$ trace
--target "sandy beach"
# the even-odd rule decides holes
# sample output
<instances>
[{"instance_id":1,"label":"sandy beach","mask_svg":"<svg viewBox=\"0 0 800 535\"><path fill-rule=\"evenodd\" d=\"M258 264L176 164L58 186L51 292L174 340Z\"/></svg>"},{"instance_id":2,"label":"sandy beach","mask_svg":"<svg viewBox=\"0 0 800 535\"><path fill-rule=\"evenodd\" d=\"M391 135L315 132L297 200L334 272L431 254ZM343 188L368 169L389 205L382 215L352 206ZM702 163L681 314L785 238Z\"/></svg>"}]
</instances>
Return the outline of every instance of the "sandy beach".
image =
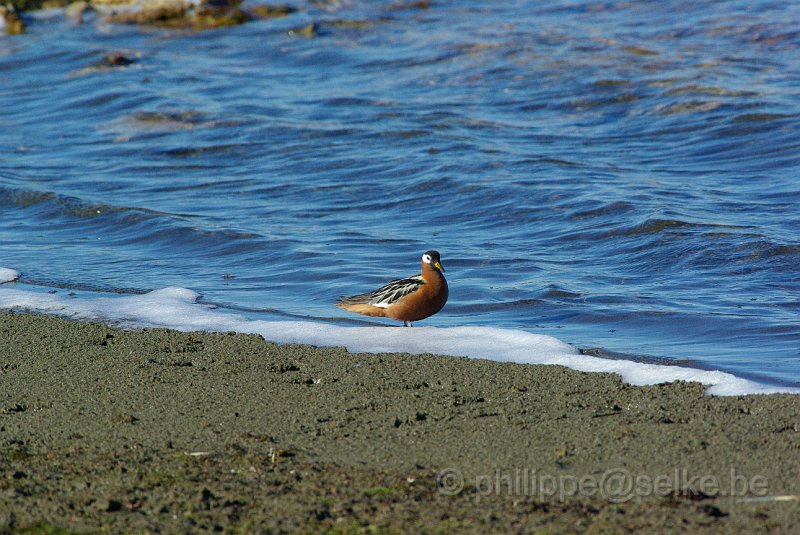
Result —
<instances>
[{"instance_id":1,"label":"sandy beach","mask_svg":"<svg viewBox=\"0 0 800 535\"><path fill-rule=\"evenodd\" d=\"M579 373L561 367L521 365L429 355L351 354L343 349L271 344L258 336L220 333L186 333L164 330L121 331L104 325L78 323L50 316L5 313L0 318L0 533L130 532L267 532L393 533L405 531L433 533L601 533L648 529L674 533L793 532L800 530L800 433L800 397L789 395L709 397L698 383L675 383L641 388L623 384L616 375Z\"/></svg>"}]
</instances>

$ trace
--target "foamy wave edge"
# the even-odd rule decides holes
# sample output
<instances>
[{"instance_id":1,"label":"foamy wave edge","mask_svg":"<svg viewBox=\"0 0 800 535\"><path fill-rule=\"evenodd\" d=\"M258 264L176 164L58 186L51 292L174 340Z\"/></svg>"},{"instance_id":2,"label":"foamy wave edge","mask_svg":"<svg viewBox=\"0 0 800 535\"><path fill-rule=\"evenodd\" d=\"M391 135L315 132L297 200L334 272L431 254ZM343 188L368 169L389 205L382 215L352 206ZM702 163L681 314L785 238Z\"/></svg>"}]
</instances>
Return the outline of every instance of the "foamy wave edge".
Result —
<instances>
[{"instance_id":1,"label":"foamy wave edge","mask_svg":"<svg viewBox=\"0 0 800 535\"><path fill-rule=\"evenodd\" d=\"M618 373L624 382L639 386L678 381L694 381L707 385L706 394L719 396L780 393L800 393L800 388L765 385L724 372L644 363L626 360L612 360L580 354L574 347L550 336L535 334L520 330L473 326L466 327L442 327L418 326L411 329L379 327L346 327L311 321L275 321L253 320L197 302L199 294L189 289L173 287L156 290L146 294L90 298L64 298L55 294L0 287L0 309L53 314L71 319L108 322L130 328L160 327L183 331L235 332L261 335L267 340L278 343L300 343L326 347L342 346L353 352L383 353L396 352L415 354L428 353L525 364L560 365L579 371ZM0 268L0 284L16 280L20 274L10 269Z\"/></svg>"}]
</instances>

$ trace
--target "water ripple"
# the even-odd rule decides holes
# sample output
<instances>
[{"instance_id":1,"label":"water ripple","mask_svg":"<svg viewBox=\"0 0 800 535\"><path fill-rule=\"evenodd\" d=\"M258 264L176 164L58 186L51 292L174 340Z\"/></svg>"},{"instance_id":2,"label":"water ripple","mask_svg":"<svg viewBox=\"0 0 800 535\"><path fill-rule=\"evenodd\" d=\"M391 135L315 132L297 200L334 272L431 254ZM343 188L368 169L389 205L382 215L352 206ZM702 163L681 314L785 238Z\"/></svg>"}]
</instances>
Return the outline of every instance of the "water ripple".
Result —
<instances>
[{"instance_id":1,"label":"water ripple","mask_svg":"<svg viewBox=\"0 0 800 535\"><path fill-rule=\"evenodd\" d=\"M799 114L796 109L800 7L781 2L669 3L570 2L434 3L427 9L393 10L390 3L354 1L327 4L300 2L294 15L208 32L182 32L90 22L77 27L58 15L32 19L28 35L0 38L0 106L0 257L28 278L59 287L144 290L171 285L195 288L209 301L257 315L259 310L313 318L331 318L336 297L417 272L421 251L440 249L451 285L449 306L430 323L512 326L551 334L579 346L658 359L682 359L778 381L800 382L800 278ZM288 31L310 24L320 30L304 38ZM132 60L111 66L107 59L116 53Z\"/></svg>"}]
</instances>

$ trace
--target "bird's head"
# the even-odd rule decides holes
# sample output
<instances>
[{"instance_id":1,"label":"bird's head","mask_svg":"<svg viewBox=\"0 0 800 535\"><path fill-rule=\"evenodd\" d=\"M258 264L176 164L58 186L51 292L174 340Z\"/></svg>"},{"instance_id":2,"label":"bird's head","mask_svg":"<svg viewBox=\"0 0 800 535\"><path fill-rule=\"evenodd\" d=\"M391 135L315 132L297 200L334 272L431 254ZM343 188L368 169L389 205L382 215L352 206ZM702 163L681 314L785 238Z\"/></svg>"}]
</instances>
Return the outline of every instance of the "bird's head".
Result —
<instances>
[{"instance_id":1,"label":"bird's head","mask_svg":"<svg viewBox=\"0 0 800 535\"><path fill-rule=\"evenodd\" d=\"M445 272L445 270L441 264L440 254L434 250L429 250L422 255L422 262L429 265L436 270L441 272Z\"/></svg>"}]
</instances>

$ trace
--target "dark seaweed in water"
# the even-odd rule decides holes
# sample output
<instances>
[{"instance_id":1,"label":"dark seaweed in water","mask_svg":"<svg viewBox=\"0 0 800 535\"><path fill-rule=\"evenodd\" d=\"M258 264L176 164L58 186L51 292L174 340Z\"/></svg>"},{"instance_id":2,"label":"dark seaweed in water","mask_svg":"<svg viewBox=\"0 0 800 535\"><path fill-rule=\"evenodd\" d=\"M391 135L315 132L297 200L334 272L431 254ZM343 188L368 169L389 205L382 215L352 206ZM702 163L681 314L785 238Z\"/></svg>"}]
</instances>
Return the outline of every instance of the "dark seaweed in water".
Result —
<instances>
[{"instance_id":1,"label":"dark seaweed in water","mask_svg":"<svg viewBox=\"0 0 800 535\"><path fill-rule=\"evenodd\" d=\"M800 8L792 4L735 1L723 4L362 2L295 3L283 16L205 32L88 22L78 27L65 18L31 18L27 34L1 38L0 264L20 270L26 279L61 287L146 290L169 285L186 286L225 306L325 319L341 317L332 304L339 295L415 272L421 252L436 247L447 266L452 293L446 309L426 323L434 325L482 324L528 329L608 352L692 362L773 381L800 382L800 195L797 97ZM134 62L97 68L98 59L120 52ZM311 28L310 39L297 38L301 28Z\"/></svg>"}]
</instances>

